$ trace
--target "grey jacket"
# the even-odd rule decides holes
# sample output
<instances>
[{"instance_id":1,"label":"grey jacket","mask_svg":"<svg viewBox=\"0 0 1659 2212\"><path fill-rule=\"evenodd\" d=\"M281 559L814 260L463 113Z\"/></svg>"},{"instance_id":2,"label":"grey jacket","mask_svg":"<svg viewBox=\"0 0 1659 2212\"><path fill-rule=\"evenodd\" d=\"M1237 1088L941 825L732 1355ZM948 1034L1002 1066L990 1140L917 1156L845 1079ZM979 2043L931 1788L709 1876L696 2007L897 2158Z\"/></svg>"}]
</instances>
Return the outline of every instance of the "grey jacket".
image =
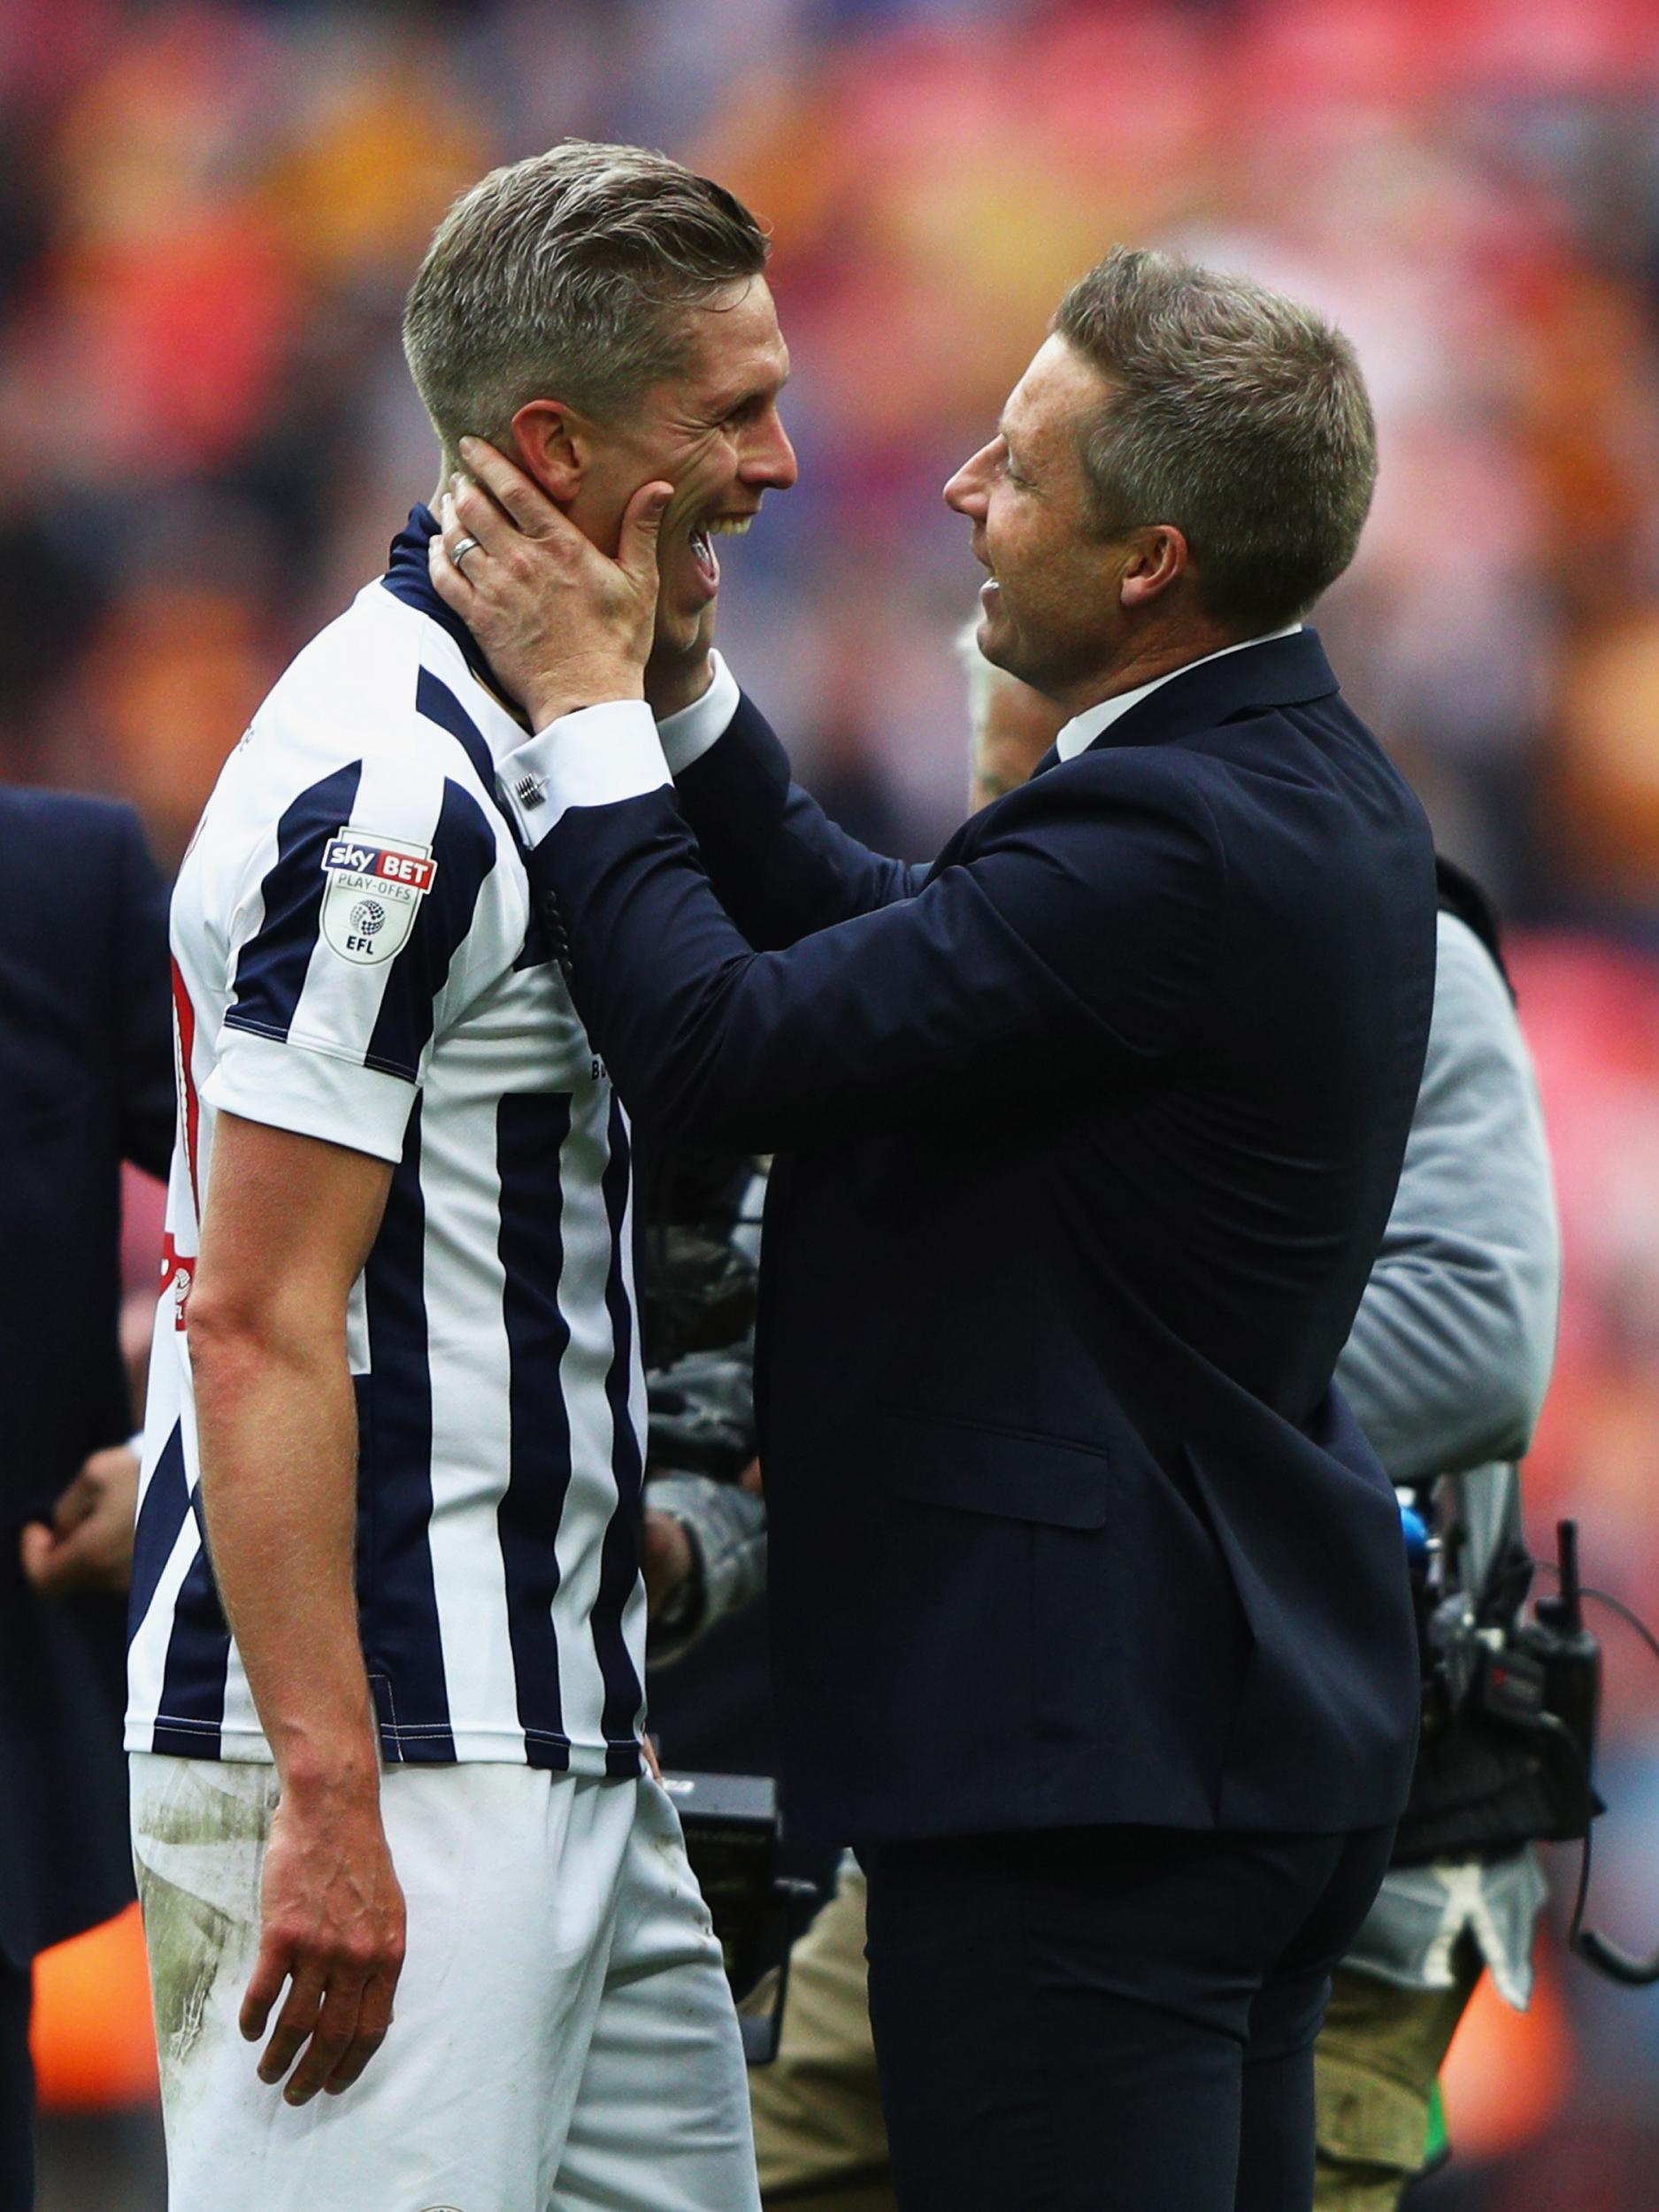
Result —
<instances>
[{"instance_id":1,"label":"grey jacket","mask_svg":"<svg viewBox=\"0 0 1659 2212\"><path fill-rule=\"evenodd\" d=\"M1338 1379L1392 1479L1402 1484L1443 1475L1455 1479L1461 1517L1470 1528L1469 1578L1476 1583L1504 1536L1520 1532L1520 1491L1514 1462L1525 1451L1548 1386L1555 1345L1560 1282L1559 1233L1536 1080L1511 999L1486 949L1463 921L1440 915L1436 987L1426 1064L1394 1205L1350 1339L1338 1364ZM1475 1938L1505 1999L1520 2007L1530 1995L1532 1940L1545 1886L1530 1851L1490 1863L1415 1868L1390 1873L1348 1963L1401 1986L1449 1986L1451 1950L1466 1930Z\"/></svg>"}]
</instances>

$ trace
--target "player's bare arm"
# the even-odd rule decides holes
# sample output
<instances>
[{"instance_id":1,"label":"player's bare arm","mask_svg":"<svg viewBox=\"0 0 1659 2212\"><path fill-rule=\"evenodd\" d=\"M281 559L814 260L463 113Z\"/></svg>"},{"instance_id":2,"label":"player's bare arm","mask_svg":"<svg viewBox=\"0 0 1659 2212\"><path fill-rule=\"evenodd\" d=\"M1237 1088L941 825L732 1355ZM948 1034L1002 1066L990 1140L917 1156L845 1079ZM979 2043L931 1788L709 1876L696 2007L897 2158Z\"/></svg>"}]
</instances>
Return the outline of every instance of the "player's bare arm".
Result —
<instances>
[{"instance_id":1,"label":"player's bare arm","mask_svg":"<svg viewBox=\"0 0 1659 2212\"><path fill-rule=\"evenodd\" d=\"M392 1171L384 1161L224 1113L219 1125L188 1326L200 1427L203 1502L219 1586L280 1776L280 1795L264 1867L262 1945L241 2014L243 2035L257 2040L288 1985L257 2071L296 2104L355 2082L387 2033L404 1945L404 1903L381 1827L379 1746L358 1636L354 1581L358 1436L346 1346L347 1302L381 1220Z\"/></svg>"}]
</instances>

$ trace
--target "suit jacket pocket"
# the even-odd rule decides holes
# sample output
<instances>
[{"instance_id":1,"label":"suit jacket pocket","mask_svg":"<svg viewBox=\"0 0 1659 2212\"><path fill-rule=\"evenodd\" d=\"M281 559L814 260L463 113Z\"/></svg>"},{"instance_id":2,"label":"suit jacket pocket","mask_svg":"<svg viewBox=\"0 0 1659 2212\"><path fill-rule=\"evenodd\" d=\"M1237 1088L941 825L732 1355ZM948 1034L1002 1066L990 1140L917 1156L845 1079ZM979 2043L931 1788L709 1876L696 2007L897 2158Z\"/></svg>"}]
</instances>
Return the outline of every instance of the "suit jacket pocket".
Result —
<instances>
[{"instance_id":1,"label":"suit jacket pocket","mask_svg":"<svg viewBox=\"0 0 1659 2212\"><path fill-rule=\"evenodd\" d=\"M1105 1453L1058 1438L888 1409L879 1416L879 1452L884 1481L891 1495L907 1502L1016 1521L1078 1530L1098 1530L1108 1522L1112 1467Z\"/></svg>"}]
</instances>

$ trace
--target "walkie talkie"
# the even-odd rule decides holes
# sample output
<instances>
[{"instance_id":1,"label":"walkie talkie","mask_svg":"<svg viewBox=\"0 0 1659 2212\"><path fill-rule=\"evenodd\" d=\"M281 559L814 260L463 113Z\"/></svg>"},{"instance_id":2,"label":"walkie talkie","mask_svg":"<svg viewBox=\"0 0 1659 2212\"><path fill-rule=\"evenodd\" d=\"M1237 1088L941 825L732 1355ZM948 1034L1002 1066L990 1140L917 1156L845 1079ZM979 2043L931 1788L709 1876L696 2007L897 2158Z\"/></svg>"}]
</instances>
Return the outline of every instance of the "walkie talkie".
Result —
<instances>
[{"instance_id":1,"label":"walkie talkie","mask_svg":"<svg viewBox=\"0 0 1659 2212\"><path fill-rule=\"evenodd\" d=\"M1586 1856L1569 1941L1574 1952L1604 1976L1626 1986L1645 1987L1659 1982L1659 1953L1645 1960L1626 1953L1603 1936L1580 1925L1588 1884L1589 1820L1605 1809L1591 1783L1599 1708L1601 1655L1597 1639L1584 1626L1576 1521L1558 1523L1558 1594L1537 1603L1537 1624L1522 1632L1534 1639L1547 1671L1547 1707L1572 1740L1590 1812L1584 1829Z\"/></svg>"},{"instance_id":2,"label":"walkie talkie","mask_svg":"<svg viewBox=\"0 0 1659 2212\"><path fill-rule=\"evenodd\" d=\"M1545 1677L1545 1708L1563 1725L1577 1748L1587 1793L1594 1796L1590 1785L1597 1740L1601 1669L1600 1641L1584 1624L1577 1521L1566 1518L1557 1524L1558 1589L1555 1594L1537 1601L1536 1621L1521 1631L1521 1643L1542 1660Z\"/></svg>"},{"instance_id":3,"label":"walkie talkie","mask_svg":"<svg viewBox=\"0 0 1659 2212\"><path fill-rule=\"evenodd\" d=\"M1557 1525L1557 1593L1536 1602L1533 1619L1518 1624L1502 1638L1477 1643L1475 1699L1487 1718L1532 1736L1543 1767L1544 1801L1532 1832L1538 1840L1574 1841L1586 1835L1591 1823L1606 1809L1592 1786L1600 1701L1601 1655L1598 1639L1584 1626L1576 1522L1565 1519Z\"/></svg>"}]
</instances>

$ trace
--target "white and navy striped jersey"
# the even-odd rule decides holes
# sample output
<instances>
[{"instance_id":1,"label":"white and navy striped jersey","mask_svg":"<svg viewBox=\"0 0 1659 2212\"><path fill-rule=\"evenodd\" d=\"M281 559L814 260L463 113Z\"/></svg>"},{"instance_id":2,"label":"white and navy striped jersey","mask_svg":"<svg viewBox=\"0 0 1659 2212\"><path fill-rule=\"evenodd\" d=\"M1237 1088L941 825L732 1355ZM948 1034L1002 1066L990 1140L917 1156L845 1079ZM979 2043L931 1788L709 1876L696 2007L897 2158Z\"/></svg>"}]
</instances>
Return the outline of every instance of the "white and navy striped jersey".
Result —
<instances>
[{"instance_id":1,"label":"white and navy striped jersey","mask_svg":"<svg viewBox=\"0 0 1659 2212\"><path fill-rule=\"evenodd\" d=\"M359 1419L357 1579L363 1647L388 1761L494 1760L617 1775L637 1771L645 1612L635 1538L645 1406L633 1288L629 1130L535 918L513 832L494 799L489 735L521 734L483 680L473 641L432 591L426 570L431 515L417 509L381 578L301 654L276 686L222 772L180 875L171 918L181 1110L169 1194L167 1277L153 1347L132 1601L128 1748L234 1759L270 1757L204 1549L188 1335L188 1289L219 1111L343 1144L396 1164L383 1223L349 1303L347 1342Z\"/></svg>"}]
</instances>

